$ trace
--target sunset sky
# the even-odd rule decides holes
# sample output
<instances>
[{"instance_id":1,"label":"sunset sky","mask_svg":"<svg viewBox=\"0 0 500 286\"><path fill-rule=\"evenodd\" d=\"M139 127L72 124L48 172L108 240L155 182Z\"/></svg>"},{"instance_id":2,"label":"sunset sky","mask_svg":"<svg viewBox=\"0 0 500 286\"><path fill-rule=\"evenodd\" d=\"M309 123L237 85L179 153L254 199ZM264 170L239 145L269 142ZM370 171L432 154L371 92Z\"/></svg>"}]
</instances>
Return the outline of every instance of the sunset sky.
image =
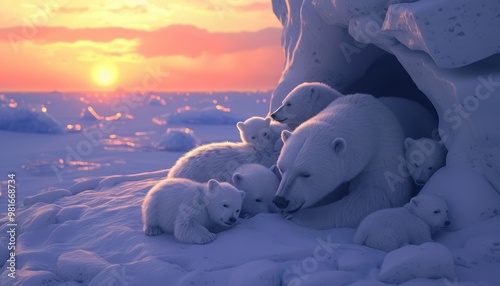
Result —
<instances>
[{"instance_id":1,"label":"sunset sky","mask_svg":"<svg viewBox=\"0 0 500 286\"><path fill-rule=\"evenodd\" d=\"M160 79L154 90L163 91L267 90L274 88L281 73L283 54L280 45L281 27L273 13L270 0L138 0L134 1L62 0L31 1L1 0L0 5L0 91L75 91L132 89L146 81L151 87L154 74Z\"/></svg>"}]
</instances>

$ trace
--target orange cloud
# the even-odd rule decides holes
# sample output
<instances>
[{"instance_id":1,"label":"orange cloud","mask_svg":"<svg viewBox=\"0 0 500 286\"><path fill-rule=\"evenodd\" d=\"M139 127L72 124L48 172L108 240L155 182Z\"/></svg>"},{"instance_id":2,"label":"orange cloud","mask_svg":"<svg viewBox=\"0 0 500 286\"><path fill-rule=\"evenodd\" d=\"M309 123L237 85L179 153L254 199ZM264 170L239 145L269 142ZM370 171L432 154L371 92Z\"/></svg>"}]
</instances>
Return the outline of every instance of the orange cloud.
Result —
<instances>
[{"instance_id":1,"label":"orange cloud","mask_svg":"<svg viewBox=\"0 0 500 286\"><path fill-rule=\"evenodd\" d=\"M251 11L272 11L272 6L271 1L267 1L269 2L252 2L244 5L236 6L237 10L244 12Z\"/></svg>"},{"instance_id":2,"label":"orange cloud","mask_svg":"<svg viewBox=\"0 0 500 286\"><path fill-rule=\"evenodd\" d=\"M79 7L60 7L54 12L64 14L76 14L88 12L93 11L103 11L113 13L124 13L126 12L143 14L141 13L148 13L149 9L146 5L140 5L132 6L122 5L124 6L114 7L97 6L91 7L93 6Z\"/></svg>"},{"instance_id":3,"label":"orange cloud","mask_svg":"<svg viewBox=\"0 0 500 286\"><path fill-rule=\"evenodd\" d=\"M178 55L190 57L197 57L205 53L217 55L279 46L279 39L282 31L277 28L268 28L253 32L212 32L189 25L173 25L150 31L129 29L116 27L90 28L43 27L15 27L0 29L0 41L11 42L15 47L26 40L39 44L62 43L67 42L71 43L79 41L108 42L118 39L136 39L140 42L136 51L145 57L171 56Z\"/></svg>"}]
</instances>

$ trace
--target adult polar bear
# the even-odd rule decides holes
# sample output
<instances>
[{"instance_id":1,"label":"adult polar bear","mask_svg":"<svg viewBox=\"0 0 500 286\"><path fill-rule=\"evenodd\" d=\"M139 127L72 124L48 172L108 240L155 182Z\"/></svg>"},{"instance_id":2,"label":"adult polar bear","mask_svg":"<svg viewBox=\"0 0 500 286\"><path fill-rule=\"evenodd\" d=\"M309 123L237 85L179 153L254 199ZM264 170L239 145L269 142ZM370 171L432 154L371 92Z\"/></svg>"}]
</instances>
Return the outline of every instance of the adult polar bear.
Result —
<instances>
[{"instance_id":1,"label":"adult polar bear","mask_svg":"<svg viewBox=\"0 0 500 286\"><path fill-rule=\"evenodd\" d=\"M320 112L336 99L346 96L336 90L325 84L317 82L304 82L293 89L286 97L283 101L281 106L272 113L271 117L275 120L286 125L292 129L296 129L301 124ZM437 118L426 108L418 103L404 98L396 97L381 97L378 100L390 109L396 116L402 126L406 136L415 139L434 136L434 131L438 126Z\"/></svg>"},{"instance_id":2,"label":"adult polar bear","mask_svg":"<svg viewBox=\"0 0 500 286\"><path fill-rule=\"evenodd\" d=\"M282 180L273 201L277 207L287 213L291 220L303 226L320 229L339 227L357 227L361 220L369 214L383 208L398 207L403 205L409 200L412 186L410 178L399 173L398 167L400 163L398 158L404 156L404 136L403 131L394 114L371 95L361 94L354 94L336 100L320 113L298 127L293 133L284 130L282 138L285 143L278 161L278 166L282 173ZM323 198L340 189L338 187L347 182L347 195L336 201L322 206L317 206Z\"/></svg>"}]
</instances>

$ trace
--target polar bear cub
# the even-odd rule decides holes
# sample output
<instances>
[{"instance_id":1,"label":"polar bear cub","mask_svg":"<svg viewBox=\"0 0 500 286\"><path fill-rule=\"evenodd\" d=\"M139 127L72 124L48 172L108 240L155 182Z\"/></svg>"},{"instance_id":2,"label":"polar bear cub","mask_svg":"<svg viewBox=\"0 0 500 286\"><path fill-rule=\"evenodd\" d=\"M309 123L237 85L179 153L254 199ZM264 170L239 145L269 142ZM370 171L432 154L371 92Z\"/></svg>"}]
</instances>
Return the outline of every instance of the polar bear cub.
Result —
<instances>
[{"instance_id":1,"label":"polar bear cub","mask_svg":"<svg viewBox=\"0 0 500 286\"><path fill-rule=\"evenodd\" d=\"M281 106L270 115L275 120L286 125L292 129L296 128L301 124L320 112L335 100L345 96L327 85L319 82L305 82L294 88L286 97L283 101Z\"/></svg>"},{"instance_id":2,"label":"polar bear cub","mask_svg":"<svg viewBox=\"0 0 500 286\"><path fill-rule=\"evenodd\" d=\"M142 205L142 210L144 229L146 235L154 236L163 233L173 233L177 240L184 243L197 244L204 244L213 241L216 237L215 232L234 226L238 219L245 194L228 183L220 183L213 179L205 183L199 183L186 179L165 179L156 185L148 192Z\"/></svg>"},{"instance_id":3,"label":"polar bear cub","mask_svg":"<svg viewBox=\"0 0 500 286\"><path fill-rule=\"evenodd\" d=\"M322 83L314 82L306 82L299 85L288 94L279 108L271 114L272 119L287 125L292 129L296 129L300 125L319 113L334 101L345 96L329 86ZM392 111L398 120L402 127L406 137L418 138L431 136L434 129L438 127L438 122L434 115L426 108L418 103L404 98L396 97L381 97L378 100Z\"/></svg>"},{"instance_id":4,"label":"polar bear cub","mask_svg":"<svg viewBox=\"0 0 500 286\"><path fill-rule=\"evenodd\" d=\"M200 146L188 152L181 157L177 161L168 173L168 178L185 178L200 182L206 182L211 179L215 179L220 182L231 182L234 173L238 167L244 164L257 163L269 167L276 164L277 159L280 153L274 151L271 145L266 148L242 142L221 142L219 143L213 143Z\"/></svg>"},{"instance_id":5,"label":"polar bear cub","mask_svg":"<svg viewBox=\"0 0 500 286\"><path fill-rule=\"evenodd\" d=\"M396 249L406 244L413 244L418 245L423 243L432 241L431 236L435 230L449 226L450 222L448 219L448 208L444 200L439 197L434 195L421 194L411 199L404 207L379 210L369 215L361 222L357 231L354 237L354 242L358 244L363 244L369 247L379 249L388 252Z\"/></svg>"},{"instance_id":6,"label":"polar bear cub","mask_svg":"<svg viewBox=\"0 0 500 286\"><path fill-rule=\"evenodd\" d=\"M447 150L443 143L429 138L422 138L418 139L406 138L404 142L405 150L405 161L409 172L415 184L419 186L423 186L437 170L445 165L446 161Z\"/></svg>"},{"instance_id":7,"label":"polar bear cub","mask_svg":"<svg viewBox=\"0 0 500 286\"><path fill-rule=\"evenodd\" d=\"M249 118L243 122L238 122L237 127L240 133L240 137L243 142L254 145L261 146L265 148L271 145L273 148L273 150L279 152L283 145L281 138L281 131L290 129L285 125L278 122L272 121L270 117L265 118L263 117L255 116L250 118Z\"/></svg>"},{"instance_id":8,"label":"polar bear cub","mask_svg":"<svg viewBox=\"0 0 500 286\"><path fill-rule=\"evenodd\" d=\"M275 165L270 168L267 168L259 164L245 164L238 168L232 178L233 185L246 193L242 208L242 215L252 216L261 213L265 213L278 212L272 201L279 185L281 176L276 166Z\"/></svg>"}]
</instances>

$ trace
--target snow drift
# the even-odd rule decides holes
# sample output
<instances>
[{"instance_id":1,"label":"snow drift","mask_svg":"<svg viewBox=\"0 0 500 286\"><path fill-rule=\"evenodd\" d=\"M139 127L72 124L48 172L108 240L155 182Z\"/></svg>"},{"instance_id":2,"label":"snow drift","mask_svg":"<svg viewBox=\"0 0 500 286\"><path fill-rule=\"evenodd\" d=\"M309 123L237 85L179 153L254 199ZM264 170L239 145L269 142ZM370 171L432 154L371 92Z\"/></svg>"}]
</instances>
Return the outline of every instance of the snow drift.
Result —
<instances>
[{"instance_id":1,"label":"snow drift","mask_svg":"<svg viewBox=\"0 0 500 286\"><path fill-rule=\"evenodd\" d=\"M58 134L65 133L65 128L44 109L46 111L35 111L22 107L13 107L2 105L4 106L0 106L0 130L13 131L17 132L38 133Z\"/></svg>"}]
</instances>

